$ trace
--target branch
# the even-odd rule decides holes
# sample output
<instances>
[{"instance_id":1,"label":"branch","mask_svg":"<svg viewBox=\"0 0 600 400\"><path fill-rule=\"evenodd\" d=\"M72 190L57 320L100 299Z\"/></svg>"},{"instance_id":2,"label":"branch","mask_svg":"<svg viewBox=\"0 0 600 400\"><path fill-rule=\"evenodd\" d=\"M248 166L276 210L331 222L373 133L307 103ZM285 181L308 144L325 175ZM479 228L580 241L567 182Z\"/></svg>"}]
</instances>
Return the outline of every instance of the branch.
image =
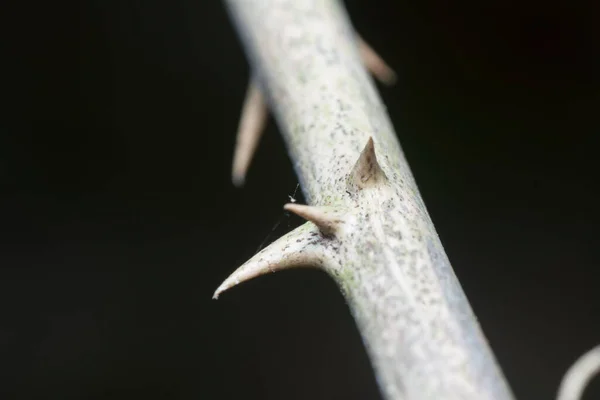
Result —
<instances>
[{"instance_id":1,"label":"branch","mask_svg":"<svg viewBox=\"0 0 600 400\"><path fill-rule=\"evenodd\" d=\"M599 345L589 351L576 360L566 373L559 388L557 400L577 400L581 399L585 388L594 375L600 373L600 345Z\"/></svg>"},{"instance_id":2,"label":"branch","mask_svg":"<svg viewBox=\"0 0 600 400\"><path fill-rule=\"evenodd\" d=\"M249 58L256 86L265 96L283 135L306 198L311 206L289 205L285 207L310 221L259 253L227 279L215 294L245 280L276 269L310 265L323 269L335 280L345 296L363 339L384 397L389 400L459 399L464 400L508 400L513 398L448 260L413 178L385 109L365 66L385 81L393 81L394 74L373 51L366 51L364 43L353 30L344 9L335 0L227 0L228 5ZM262 124L254 124L245 134L255 138L245 143L257 143ZM235 151L245 160L251 159L253 144ZM242 182L244 168L233 171L237 182Z\"/></svg>"}]
</instances>

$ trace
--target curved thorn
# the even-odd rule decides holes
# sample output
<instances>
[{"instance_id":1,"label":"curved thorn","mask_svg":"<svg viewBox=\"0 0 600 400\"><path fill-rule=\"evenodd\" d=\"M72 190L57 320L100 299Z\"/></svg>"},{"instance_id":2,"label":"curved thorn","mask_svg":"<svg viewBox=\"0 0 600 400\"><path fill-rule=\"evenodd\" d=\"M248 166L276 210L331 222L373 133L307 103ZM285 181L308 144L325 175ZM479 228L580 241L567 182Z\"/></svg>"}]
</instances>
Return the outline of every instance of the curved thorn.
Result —
<instances>
[{"instance_id":1,"label":"curved thorn","mask_svg":"<svg viewBox=\"0 0 600 400\"><path fill-rule=\"evenodd\" d=\"M362 189L374 185L388 180L378 161L376 156L373 139L370 137L365 147L361 153L349 176L349 188L354 189Z\"/></svg>"},{"instance_id":2,"label":"curved thorn","mask_svg":"<svg viewBox=\"0 0 600 400\"><path fill-rule=\"evenodd\" d=\"M358 45L359 53L366 67L379 81L386 85L390 86L396 83L397 79L397 76L394 70L386 64L384 60L358 35Z\"/></svg>"},{"instance_id":3,"label":"curved thorn","mask_svg":"<svg viewBox=\"0 0 600 400\"><path fill-rule=\"evenodd\" d=\"M585 388L594 375L600 373L600 345L587 352L574 362L563 378L558 391L557 400L581 400Z\"/></svg>"},{"instance_id":4,"label":"curved thorn","mask_svg":"<svg viewBox=\"0 0 600 400\"><path fill-rule=\"evenodd\" d=\"M293 203L289 203L284 206L285 210L293 213L311 222L316 225L321 233L325 236L329 236L333 235L342 223L342 217L338 209L330 207L310 206Z\"/></svg>"},{"instance_id":5,"label":"curved thorn","mask_svg":"<svg viewBox=\"0 0 600 400\"><path fill-rule=\"evenodd\" d=\"M321 266L320 247L313 239L318 236L318 229L313 225L307 223L295 229L269 245L258 253L232 273L217 289L214 293L213 299L217 299L222 292L241 283L262 275L280 270L303 266Z\"/></svg>"},{"instance_id":6,"label":"curved thorn","mask_svg":"<svg viewBox=\"0 0 600 400\"><path fill-rule=\"evenodd\" d=\"M234 185L238 187L243 186L248 168L250 164L265 127L268 114L267 106L257 81L253 76L249 83L241 114L234 153L232 171L232 180Z\"/></svg>"}]
</instances>

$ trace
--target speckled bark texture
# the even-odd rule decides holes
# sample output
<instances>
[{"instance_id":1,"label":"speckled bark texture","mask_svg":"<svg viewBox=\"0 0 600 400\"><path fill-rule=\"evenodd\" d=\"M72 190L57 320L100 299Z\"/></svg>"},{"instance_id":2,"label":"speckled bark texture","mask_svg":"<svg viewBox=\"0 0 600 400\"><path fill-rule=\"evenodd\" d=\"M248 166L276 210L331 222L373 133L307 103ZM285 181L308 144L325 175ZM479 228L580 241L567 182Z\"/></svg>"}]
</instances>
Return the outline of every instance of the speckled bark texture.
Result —
<instances>
[{"instance_id":1,"label":"speckled bark texture","mask_svg":"<svg viewBox=\"0 0 600 400\"><path fill-rule=\"evenodd\" d=\"M236 271L217 291L215 295L239 282L267 271L307 264L324 269L335 279L347 300L360 331L384 397L389 400L454 400L504 400L513 398L481 331L444 251L419 193L386 112L371 78L362 64L356 43L356 35L341 4L333 0L227 0L228 5L245 47L254 73L283 134L302 188L311 207L287 208L310 221L269 246Z\"/></svg>"}]
</instances>

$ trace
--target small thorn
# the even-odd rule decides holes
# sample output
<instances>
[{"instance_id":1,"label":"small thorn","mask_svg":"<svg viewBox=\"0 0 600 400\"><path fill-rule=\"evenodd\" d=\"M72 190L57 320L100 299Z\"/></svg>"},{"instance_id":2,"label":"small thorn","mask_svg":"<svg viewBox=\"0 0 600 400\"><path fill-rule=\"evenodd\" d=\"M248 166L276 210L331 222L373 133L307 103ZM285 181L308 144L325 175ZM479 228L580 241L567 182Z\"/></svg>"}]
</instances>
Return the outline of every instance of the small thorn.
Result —
<instances>
[{"instance_id":1,"label":"small thorn","mask_svg":"<svg viewBox=\"0 0 600 400\"><path fill-rule=\"evenodd\" d=\"M289 211L315 224L324 236L330 236L334 234L343 221L341 214L338 209L330 207L323 207L303 205L294 203L289 203L284 206L284 210Z\"/></svg>"},{"instance_id":2,"label":"small thorn","mask_svg":"<svg viewBox=\"0 0 600 400\"><path fill-rule=\"evenodd\" d=\"M365 147L361 153L349 176L349 186L354 189L355 188L363 189L369 186L377 184L388 180L378 161L376 156L374 144L372 137L370 137Z\"/></svg>"},{"instance_id":3,"label":"small thorn","mask_svg":"<svg viewBox=\"0 0 600 400\"><path fill-rule=\"evenodd\" d=\"M256 78L252 77L249 83L243 107L238 129L236 143L234 153L232 171L232 182L237 187L243 186L248 169L265 127L268 115L267 105Z\"/></svg>"},{"instance_id":4,"label":"small thorn","mask_svg":"<svg viewBox=\"0 0 600 400\"><path fill-rule=\"evenodd\" d=\"M275 241L255 255L249 260L230 275L217 289L214 293L213 299L217 299L222 292L241 283L264 274L290 268L305 266L311 266L320 267L324 257L320 257L321 251L320 246L312 241L319 230L313 225L309 224L304 224Z\"/></svg>"},{"instance_id":5,"label":"small thorn","mask_svg":"<svg viewBox=\"0 0 600 400\"><path fill-rule=\"evenodd\" d=\"M397 76L394 70L386 64L384 60L359 36L358 39L358 47L360 55L366 67L379 81L386 85L390 86L396 83L397 79Z\"/></svg>"}]
</instances>

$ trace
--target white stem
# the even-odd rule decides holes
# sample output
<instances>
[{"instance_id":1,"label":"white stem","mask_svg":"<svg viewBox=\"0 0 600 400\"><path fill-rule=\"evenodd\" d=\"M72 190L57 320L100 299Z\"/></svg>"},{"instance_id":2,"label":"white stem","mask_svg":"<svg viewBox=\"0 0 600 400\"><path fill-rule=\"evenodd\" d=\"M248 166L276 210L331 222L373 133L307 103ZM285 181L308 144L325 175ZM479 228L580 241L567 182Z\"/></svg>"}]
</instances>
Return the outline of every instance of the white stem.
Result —
<instances>
[{"instance_id":1,"label":"white stem","mask_svg":"<svg viewBox=\"0 0 600 400\"><path fill-rule=\"evenodd\" d=\"M226 286L241 282L239 278L309 263L328 272L340 286L358 326L384 396L387 400L508 400L513 398L449 262L422 200L384 106L363 64L354 31L341 4L334 0L226 0L257 78L283 135L306 198L312 208L287 207L311 221L265 250L239 269Z\"/></svg>"},{"instance_id":2,"label":"white stem","mask_svg":"<svg viewBox=\"0 0 600 400\"><path fill-rule=\"evenodd\" d=\"M563 378L558 393L557 400L580 400L586 387L591 379L597 374L600 373L600 345L590 350L579 358L575 362L569 369Z\"/></svg>"}]
</instances>

